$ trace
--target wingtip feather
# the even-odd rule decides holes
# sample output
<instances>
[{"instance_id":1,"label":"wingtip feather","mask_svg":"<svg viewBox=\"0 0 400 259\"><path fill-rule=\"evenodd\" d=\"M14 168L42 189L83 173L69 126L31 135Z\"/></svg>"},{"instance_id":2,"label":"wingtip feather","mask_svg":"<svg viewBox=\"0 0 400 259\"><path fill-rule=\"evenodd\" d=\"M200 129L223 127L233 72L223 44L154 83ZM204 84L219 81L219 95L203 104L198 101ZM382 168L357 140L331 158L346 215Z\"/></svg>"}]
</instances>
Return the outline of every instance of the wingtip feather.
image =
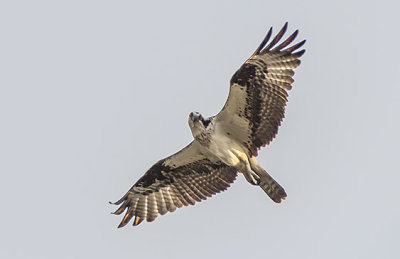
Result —
<instances>
[{"instance_id":1,"label":"wingtip feather","mask_svg":"<svg viewBox=\"0 0 400 259\"><path fill-rule=\"evenodd\" d=\"M263 51L263 52L267 52L268 51L278 42L279 42L282 37L285 33L287 29L288 25L288 22L286 22L282 28L274 38L265 48Z\"/></svg>"},{"instance_id":2,"label":"wingtip feather","mask_svg":"<svg viewBox=\"0 0 400 259\"><path fill-rule=\"evenodd\" d=\"M264 38L262 42L261 42L259 46L254 52L251 56L252 57L260 53L260 52L264 47L265 45L269 40L272 34L273 27L271 26L267 34Z\"/></svg>"},{"instance_id":3,"label":"wingtip feather","mask_svg":"<svg viewBox=\"0 0 400 259\"><path fill-rule=\"evenodd\" d=\"M287 39L278 46L273 49L273 51L279 51L287 46L292 42L293 42L296 37L297 37L299 30L297 30L291 34Z\"/></svg>"},{"instance_id":4,"label":"wingtip feather","mask_svg":"<svg viewBox=\"0 0 400 259\"><path fill-rule=\"evenodd\" d=\"M293 53L293 55L296 55L297 57L301 57L306 51L304 48L303 50Z\"/></svg>"},{"instance_id":5,"label":"wingtip feather","mask_svg":"<svg viewBox=\"0 0 400 259\"><path fill-rule=\"evenodd\" d=\"M133 216L133 214L128 211L125 215L123 219L119 225L118 224L118 228L121 228L125 226L126 224L127 226L127 224Z\"/></svg>"},{"instance_id":6,"label":"wingtip feather","mask_svg":"<svg viewBox=\"0 0 400 259\"><path fill-rule=\"evenodd\" d=\"M298 49L304 45L306 41L307 40L304 40L296 44L289 48L285 49L284 50L284 51L292 53L290 52L292 52Z\"/></svg>"},{"instance_id":7,"label":"wingtip feather","mask_svg":"<svg viewBox=\"0 0 400 259\"><path fill-rule=\"evenodd\" d=\"M136 215L133 223L133 226L136 226L140 224L143 220L143 219L137 216Z\"/></svg>"}]
</instances>

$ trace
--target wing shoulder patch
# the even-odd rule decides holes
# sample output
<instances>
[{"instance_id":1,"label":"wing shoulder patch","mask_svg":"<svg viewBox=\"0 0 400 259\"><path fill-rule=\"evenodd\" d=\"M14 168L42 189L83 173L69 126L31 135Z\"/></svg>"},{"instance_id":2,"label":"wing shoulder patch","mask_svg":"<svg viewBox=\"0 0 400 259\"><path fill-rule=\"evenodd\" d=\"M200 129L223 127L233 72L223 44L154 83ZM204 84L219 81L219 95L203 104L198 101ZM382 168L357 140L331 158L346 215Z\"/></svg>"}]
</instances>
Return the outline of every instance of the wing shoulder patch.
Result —
<instances>
[{"instance_id":1,"label":"wing shoulder patch","mask_svg":"<svg viewBox=\"0 0 400 259\"><path fill-rule=\"evenodd\" d=\"M256 75L256 65L252 64L245 63L232 77L230 82L232 86L234 84L242 85L242 86L251 84L252 81Z\"/></svg>"}]
</instances>

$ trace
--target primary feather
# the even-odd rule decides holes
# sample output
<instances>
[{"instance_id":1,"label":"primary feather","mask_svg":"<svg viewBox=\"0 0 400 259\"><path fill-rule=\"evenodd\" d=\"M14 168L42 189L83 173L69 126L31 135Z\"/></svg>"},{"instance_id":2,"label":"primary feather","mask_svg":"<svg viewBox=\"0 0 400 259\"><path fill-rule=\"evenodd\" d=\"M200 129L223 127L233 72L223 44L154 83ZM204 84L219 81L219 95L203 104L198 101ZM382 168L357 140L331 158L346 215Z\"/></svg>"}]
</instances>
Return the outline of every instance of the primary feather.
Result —
<instances>
[{"instance_id":1,"label":"primary feather","mask_svg":"<svg viewBox=\"0 0 400 259\"><path fill-rule=\"evenodd\" d=\"M297 30L285 40L279 44L287 29L287 22L274 38L270 41L272 34L272 27L254 53L231 78L229 96L223 108L216 116L204 119L199 113L191 113L189 117L189 124L194 138L193 142L177 153L159 161L150 168L132 187L121 199L114 203L120 207L113 213L118 215L126 212L119 226L123 227L133 218L133 225L138 225L144 220L151 222L159 216L168 212L172 212L181 207L194 204L228 188L235 179L238 172L243 173L248 181L252 184L260 186L275 202L279 202L286 197L285 191L258 163L255 159L260 148L270 143L277 133L283 118L289 90L292 88L294 70L300 63L299 58L304 54L305 50L296 51L305 44L305 40L290 46L298 34Z\"/></svg>"}]
</instances>

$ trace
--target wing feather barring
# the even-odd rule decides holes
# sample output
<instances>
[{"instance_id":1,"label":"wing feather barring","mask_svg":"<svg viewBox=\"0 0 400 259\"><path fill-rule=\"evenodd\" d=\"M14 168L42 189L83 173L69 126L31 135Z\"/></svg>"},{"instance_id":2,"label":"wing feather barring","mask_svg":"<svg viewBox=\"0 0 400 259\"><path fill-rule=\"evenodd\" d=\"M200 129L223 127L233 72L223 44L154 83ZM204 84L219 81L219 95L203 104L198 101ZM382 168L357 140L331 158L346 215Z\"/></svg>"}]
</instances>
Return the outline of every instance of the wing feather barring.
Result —
<instances>
[{"instance_id":1,"label":"wing feather barring","mask_svg":"<svg viewBox=\"0 0 400 259\"><path fill-rule=\"evenodd\" d=\"M288 95L293 83L294 69L300 65L300 58L306 50L298 50L304 45L305 40L293 44L299 30L282 40L287 29L287 22L271 41L272 27L256 50L231 78L229 96L222 110L215 116L205 118L198 112L190 112L188 121L194 140L187 146L178 152L154 164L133 186L122 198L113 204L119 205L118 209L113 213L119 215L125 212L119 227L123 227L133 219L133 225L138 225L144 220L149 222L154 221L158 216L174 211L178 208L194 204L226 189L233 183L238 173L242 173L249 183L260 187L274 202L279 203L287 197L284 190L258 163L256 159L260 148L269 144L276 135L283 118Z\"/></svg>"}]
</instances>

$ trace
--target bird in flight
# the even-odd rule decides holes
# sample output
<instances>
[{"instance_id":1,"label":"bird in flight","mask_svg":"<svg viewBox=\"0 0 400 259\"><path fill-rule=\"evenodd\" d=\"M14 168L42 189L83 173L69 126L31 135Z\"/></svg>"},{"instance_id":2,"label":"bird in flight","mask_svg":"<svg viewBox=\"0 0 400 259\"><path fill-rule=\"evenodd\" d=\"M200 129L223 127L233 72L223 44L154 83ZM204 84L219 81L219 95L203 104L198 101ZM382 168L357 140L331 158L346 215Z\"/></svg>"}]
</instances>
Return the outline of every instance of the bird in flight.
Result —
<instances>
[{"instance_id":1,"label":"bird in flight","mask_svg":"<svg viewBox=\"0 0 400 259\"><path fill-rule=\"evenodd\" d=\"M132 187L122 198L113 204L121 206L113 213L119 215L127 211L118 227L123 227L133 218L133 226L139 225L143 220L153 221L159 216L185 206L192 205L227 189L236 178L238 172L243 174L246 180L251 184L260 187L274 202L279 203L287 196L285 191L260 165L256 160L257 152L260 148L269 144L276 135L282 121L289 91L292 87L294 73L293 69L299 66L300 62L299 58L304 54L305 50L299 50L304 44L305 40L291 46L298 33L298 29L286 39L279 43L287 29L287 22L274 38L270 41L272 30L272 26L263 41L255 51L231 78L229 96L223 108L217 115L206 118L196 111L189 114L188 123L194 139L191 143L178 152L155 163Z\"/></svg>"}]
</instances>

